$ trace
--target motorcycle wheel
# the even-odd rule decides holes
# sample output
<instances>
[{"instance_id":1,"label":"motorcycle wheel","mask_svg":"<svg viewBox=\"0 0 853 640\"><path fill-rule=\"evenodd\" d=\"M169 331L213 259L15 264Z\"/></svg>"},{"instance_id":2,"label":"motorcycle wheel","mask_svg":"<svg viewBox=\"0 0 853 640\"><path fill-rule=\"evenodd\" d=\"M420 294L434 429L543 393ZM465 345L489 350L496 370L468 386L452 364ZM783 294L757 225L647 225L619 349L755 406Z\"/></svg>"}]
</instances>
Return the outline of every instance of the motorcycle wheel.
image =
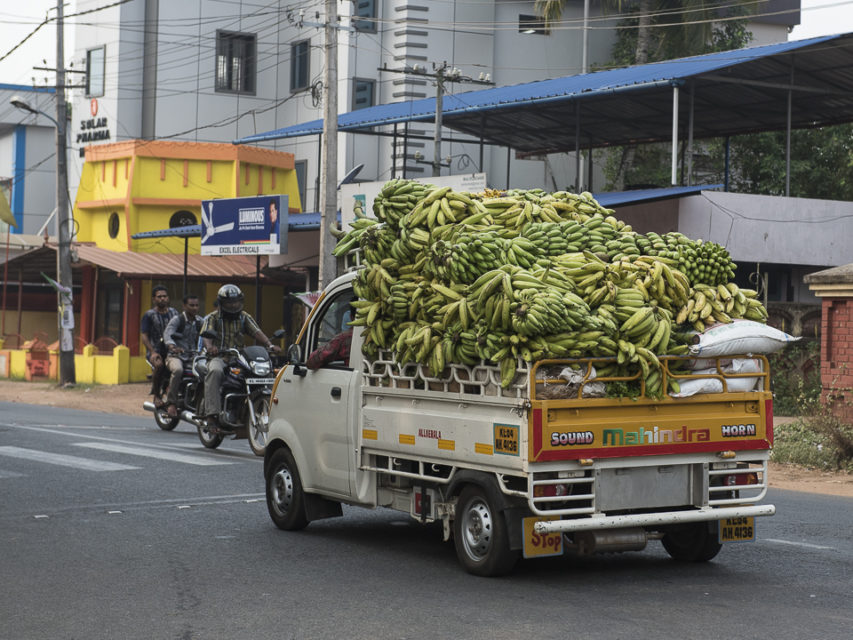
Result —
<instances>
[{"instance_id":1,"label":"motorcycle wheel","mask_svg":"<svg viewBox=\"0 0 853 640\"><path fill-rule=\"evenodd\" d=\"M259 395L251 400L255 418L253 424L247 410L247 427L249 444L253 452L258 456L264 456L267 446L269 419L270 400L269 396L263 395Z\"/></svg>"},{"instance_id":2,"label":"motorcycle wheel","mask_svg":"<svg viewBox=\"0 0 853 640\"><path fill-rule=\"evenodd\" d=\"M180 421L180 417L170 417L165 406L160 409L155 409L154 416L155 421L159 428L166 431L171 431L177 426Z\"/></svg>"},{"instance_id":3,"label":"motorcycle wheel","mask_svg":"<svg viewBox=\"0 0 853 640\"><path fill-rule=\"evenodd\" d=\"M224 436L220 433L216 434L209 431L206 426L198 426L197 429L199 438L201 442L206 448L215 449L222 443Z\"/></svg>"}]
</instances>

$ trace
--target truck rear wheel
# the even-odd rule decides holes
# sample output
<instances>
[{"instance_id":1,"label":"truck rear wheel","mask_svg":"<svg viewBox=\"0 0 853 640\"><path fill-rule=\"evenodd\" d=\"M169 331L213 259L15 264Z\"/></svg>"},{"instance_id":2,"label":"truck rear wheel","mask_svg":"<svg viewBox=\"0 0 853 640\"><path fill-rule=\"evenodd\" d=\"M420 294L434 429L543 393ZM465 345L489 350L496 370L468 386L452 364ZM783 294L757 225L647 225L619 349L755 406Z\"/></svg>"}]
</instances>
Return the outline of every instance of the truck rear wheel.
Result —
<instances>
[{"instance_id":1,"label":"truck rear wheel","mask_svg":"<svg viewBox=\"0 0 853 640\"><path fill-rule=\"evenodd\" d=\"M266 499L269 515L278 528L285 530L299 530L305 528L308 523L305 508L305 498L296 464L291 453L286 449L280 449L273 456L270 462L268 475L266 483Z\"/></svg>"},{"instance_id":2,"label":"truck rear wheel","mask_svg":"<svg viewBox=\"0 0 853 640\"><path fill-rule=\"evenodd\" d=\"M468 573L483 576L498 576L509 572L517 562L519 554L509 548L509 539L506 524L501 513L497 511L493 502L482 488L470 484L462 490L457 503L453 528L455 549L459 560Z\"/></svg>"},{"instance_id":3,"label":"truck rear wheel","mask_svg":"<svg viewBox=\"0 0 853 640\"><path fill-rule=\"evenodd\" d=\"M722 546L717 539L717 522L699 522L674 526L666 532L661 541L668 554L675 560L681 562L705 562L710 560L718 554Z\"/></svg>"}]
</instances>

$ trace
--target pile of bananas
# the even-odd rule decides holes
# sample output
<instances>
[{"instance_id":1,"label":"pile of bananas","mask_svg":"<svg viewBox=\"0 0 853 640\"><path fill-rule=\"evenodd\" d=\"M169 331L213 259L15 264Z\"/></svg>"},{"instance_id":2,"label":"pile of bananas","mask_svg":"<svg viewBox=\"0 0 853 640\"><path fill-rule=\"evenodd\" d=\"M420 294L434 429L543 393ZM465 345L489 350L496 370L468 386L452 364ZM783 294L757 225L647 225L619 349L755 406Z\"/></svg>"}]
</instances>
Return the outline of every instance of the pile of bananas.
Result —
<instances>
[{"instance_id":1,"label":"pile of bananas","mask_svg":"<svg viewBox=\"0 0 853 640\"><path fill-rule=\"evenodd\" d=\"M767 319L767 311L758 299L756 291L748 289L741 289L733 283L720 284L715 287L706 284L696 283L691 296L677 313L675 320L677 324L689 323L696 331L701 333L710 325L716 323L729 323L735 318L742 318L764 323Z\"/></svg>"},{"instance_id":2,"label":"pile of bananas","mask_svg":"<svg viewBox=\"0 0 853 640\"><path fill-rule=\"evenodd\" d=\"M725 284L733 277L736 267L727 250L716 243L690 239L678 232L671 232L661 236L655 233L647 233L644 239L638 241L638 248L642 249L643 254L673 260L678 269L687 275L691 282L713 285Z\"/></svg>"},{"instance_id":3,"label":"pile of bananas","mask_svg":"<svg viewBox=\"0 0 853 640\"><path fill-rule=\"evenodd\" d=\"M753 291L740 289L729 281L735 267L722 246L690 240L681 234L638 234L595 201L590 194L516 190L470 194L404 180L388 181L372 207L377 218L368 218L359 206L350 232L337 232L340 241L334 252L338 256L358 247L362 253L362 265L353 284L356 295L354 326L363 326L363 352L371 359L388 349L397 361L427 365L431 376L439 377L450 362L472 365L484 360L499 365L503 387L514 383L520 359L531 362L547 358L603 358L596 364L600 376L633 376L644 381L647 395L659 396L669 391L662 388L660 356L685 354L694 330L703 330L708 324L742 318L764 321L767 315Z\"/></svg>"}]
</instances>

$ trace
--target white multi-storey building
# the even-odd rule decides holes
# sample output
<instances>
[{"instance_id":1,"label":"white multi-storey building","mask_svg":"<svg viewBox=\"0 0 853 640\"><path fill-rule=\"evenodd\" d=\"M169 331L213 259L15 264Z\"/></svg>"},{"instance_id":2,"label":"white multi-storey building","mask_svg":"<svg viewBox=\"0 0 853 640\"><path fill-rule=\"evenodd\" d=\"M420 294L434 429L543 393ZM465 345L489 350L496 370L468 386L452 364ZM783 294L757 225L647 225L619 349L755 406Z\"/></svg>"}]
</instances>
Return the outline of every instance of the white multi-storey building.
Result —
<instances>
[{"instance_id":1,"label":"white multi-storey building","mask_svg":"<svg viewBox=\"0 0 853 640\"><path fill-rule=\"evenodd\" d=\"M81 155L85 145L135 138L225 142L322 117L324 45L322 0L252 2L131 0L90 14L76 26L74 62L87 68L86 89L74 91L69 145ZM438 1L432 0L355 0L339 3L338 104L341 113L368 106L435 96L435 85L427 75L443 63L472 79L487 78L501 86L580 73L583 56L583 0L567 0L561 27L547 30L535 14L533 1L495 0ZM339 135L338 175L360 163L366 164L358 179L386 180L405 165L407 177L431 176L433 128L431 124L411 124L406 146L400 138L347 134ZM575 183L574 154L554 154L546 158L512 159L512 186L562 188ZM442 145L441 160L452 159L444 174L485 171L494 186L505 186L507 149L485 147L481 168L479 145L448 142ZM295 155L304 210L315 210L318 199L319 143L316 136L266 143ZM602 17L600 1L592 1L588 35L589 67L607 63L614 37L615 17ZM752 23L755 44L786 40L787 24ZM78 13L103 6L102 0L77 0ZM475 84L447 83L446 91L456 93L476 89ZM77 185L82 157L71 162L70 185ZM416 66L428 74L401 73ZM799 0L772 0L777 3L799 5Z\"/></svg>"}]
</instances>

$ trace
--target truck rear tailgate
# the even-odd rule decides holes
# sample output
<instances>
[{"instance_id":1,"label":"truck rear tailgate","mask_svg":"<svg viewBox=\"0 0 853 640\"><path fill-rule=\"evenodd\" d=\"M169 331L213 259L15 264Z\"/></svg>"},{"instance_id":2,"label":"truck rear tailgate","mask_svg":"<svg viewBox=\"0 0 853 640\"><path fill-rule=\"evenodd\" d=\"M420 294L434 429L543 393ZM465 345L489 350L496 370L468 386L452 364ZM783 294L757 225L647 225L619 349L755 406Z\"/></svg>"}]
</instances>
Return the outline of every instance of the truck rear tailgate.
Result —
<instances>
[{"instance_id":1,"label":"truck rear tailgate","mask_svg":"<svg viewBox=\"0 0 853 640\"><path fill-rule=\"evenodd\" d=\"M769 449L772 443L772 394L763 392L704 394L689 398L652 400L644 398L598 398L533 400L529 422L529 461L536 462L633 456L715 452L719 451Z\"/></svg>"}]
</instances>

